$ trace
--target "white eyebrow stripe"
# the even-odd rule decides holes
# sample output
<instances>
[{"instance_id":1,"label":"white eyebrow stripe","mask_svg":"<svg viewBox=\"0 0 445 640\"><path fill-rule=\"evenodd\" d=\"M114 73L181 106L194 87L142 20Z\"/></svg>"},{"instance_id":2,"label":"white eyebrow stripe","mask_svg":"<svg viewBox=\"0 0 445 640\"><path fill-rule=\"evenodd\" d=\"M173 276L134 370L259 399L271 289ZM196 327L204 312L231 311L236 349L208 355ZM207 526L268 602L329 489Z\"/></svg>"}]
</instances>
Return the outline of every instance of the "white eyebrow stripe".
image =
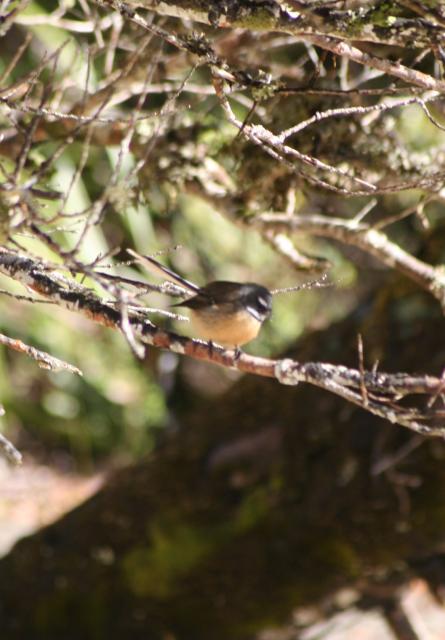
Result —
<instances>
[{"instance_id":1,"label":"white eyebrow stripe","mask_svg":"<svg viewBox=\"0 0 445 640\"><path fill-rule=\"evenodd\" d=\"M249 305L249 306L246 307L247 310L255 319L260 320L261 315L262 315L261 311L256 308Z\"/></svg>"}]
</instances>

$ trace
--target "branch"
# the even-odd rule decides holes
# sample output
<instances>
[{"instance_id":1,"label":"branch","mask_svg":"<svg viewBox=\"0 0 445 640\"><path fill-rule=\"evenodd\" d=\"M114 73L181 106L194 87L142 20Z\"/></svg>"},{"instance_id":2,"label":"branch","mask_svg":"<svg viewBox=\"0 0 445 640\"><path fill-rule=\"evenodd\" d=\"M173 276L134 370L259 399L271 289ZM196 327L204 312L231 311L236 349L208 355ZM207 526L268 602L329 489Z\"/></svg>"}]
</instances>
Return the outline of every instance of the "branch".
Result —
<instances>
[{"instance_id":1,"label":"branch","mask_svg":"<svg viewBox=\"0 0 445 640\"><path fill-rule=\"evenodd\" d=\"M377 69L388 75L396 77L409 84L417 86L427 90L434 90L440 93L445 93L445 82L441 80L437 80L432 76L408 67L397 62L391 62L387 59L380 58L366 53L346 42L330 37L314 35L309 37L305 37L306 40L341 57L345 57L359 64Z\"/></svg>"},{"instance_id":2,"label":"branch","mask_svg":"<svg viewBox=\"0 0 445 640\"><path fill-rule=\"evenodd\" d=\"M419 46L413 29L404 29L401 36L395 39L378 37L377 32L382 32L382 28L374 29L372 21L366 21L360 14L360 21L339 32L327 20L326 33L321 34L308 25L302 28L300 16L282 10L281 6L273 0L246 0L242 3L228 0L224 3L220 3L216 0L210 3L199 0L191 0L180 4L176 1L164 2L157 0L145 0L144 6L154 12L207 23L213 26L252 29L257 31L286 32L340 56L345 57L362 65L371 67L398 78L409 84L441 93L445 93L445 81L436 79L428 74L409 68L402 64L377 57L364 52L358 48L347 43L346 39L377 42L402 46ZM204 61L209 62L209 51L207 46L200 51L190 40L171 34L148 22L135 11L136 3L123 3L119 0L101 0L100 4L111 6L125 18L131 20L143 28L154 33L172 45L181 49L190 51L198 56ZM429 35L422 44L430 48L438 46L444 37L441 29L432 27L437 36L436 41ZM219 60L218 69L227 68L226 61ZM221 10L222 5L230 5L233 10ZM212 9L216 10L217 18L212 17ZM230 76L240 75L232 70ZM387 22L391 24L391 15ZM391 27L389 33L395 33Z\"/></svg>"},{"instance_id":3,"label":"branch","mask_svg":"<svg viewBox=\"0 0 445 640\"><path fill-rule=\"evenodd\" d=\"M242 228L253 227L269 242L271 237L279 238L281 242L272 244L284 257L290 258L293 265L300 269L308 267L302 262L294 259L291 253L292 244L288 235L299 232L336 240L350 246L357 247L391 269L395 269L409 278L438 300L445 314L445 269L442 265L434 266L415 257L390 240L386 234L374 227L362 222L356 218L349 219L330 217L319 214L304 214L270 213L256 214L248 209L243 216L239 216L239 203L234 196L228 193L223 196L210 193L206 181L195 181L186 184L187 191L203 199L223 216ZM310 267L314 269L326 269L328 265L319 262ZM405 211L403 215L415 211L416 207ZM391 220L399 219L400 215ZM279 244L284 244L284 250Z\"/></svg>"},{"instance_id":4,"label":"branch","mask_svg":"<svg viewBox=\"0 0 445 640\"><path fill-rule=\"evenodd\" d=\"M281 135L276 135L261 125L250 125L243 122L236 117L231 107L227 96L224 91L224 83L218 78L214 78L213 84L221 105L229 121L239 130L240 134L256 145L260 147L269 155L286 166L293 172L301 176L312 184L341 194L348 195L363 193L367 195L376 191L376 186L357 176L351 171L330 165L314 157L299 151L295 148L284 144ZM341 180L340 186L333 185L317 175L308 173L296 168L290 158L294 158L299 162L305 165L318 170L322 176L325 173ZM354 191L349 187L349 183L360 186L365 191ZM344 181L348 186L343 186Z\"/></svg>"},{"instance_id":5,"label":"branch","mask_svg":"<svg viewBox=\"0 0 445 640\"><path fill-rule=\"evenodd\" d=\"M327 390L380 417L424 435L444 437L445 433L444 419L445 411L433 407L443 398L445 391L443 380L432 376L414 376L404 373L389 374L354 369L327 363L300 363L290 359L275 360L241 354L198 340L191 339L161 329L148 320L141 320L140 313L134 313L129 306L124 319L119 308L103 301L92 291L66 278L62 279L56 274L50 276L44 263L17 254L2 247L0 251L0 272L18 281L61 306L81 314L105 326L122 331L124 321L126 330L130 327L133 336L143 343L246 372L277 379L280 383L294 386L303 381ZM428 400L425 409L404 406L399 401L413 395L426 395Z\"/></svg>"},{"instance_id":6,"label":"branch","mask_svg":"<svg viewBox=\"0 0 445 640\"><path fill-rule=\"evenodd\" d=\"M224 28L250 28L259 31L271 31L288 33L304 38L308 36L332 36L345 39L406 47L407 43L412 47L430 46L443 41L444 35L433 13L425 14L425 20L421 21L415 18L399 18L392 2L385 8L381 2L377 6L361 7L359 2L356 9L349 8L344 11L332 9L311 8L310 4L289 0L283 2L274 0L245 0L241 1L223 0L143 0L143 7L160 15L169 16L209 24Z\"/></svg>"},{"instance_id":7,"label":"branch","mask_svg":"<svg viewBox=\"0 0 445 640\"><path fill-rule=\"evenodd\" d=\"M324 119L355 114L361 114L373 112L380 113L398 106L406 106L410 104L417 104L432 118L427 109L426 102L438 100L439 95L435 92L423 97L416 96L395 101L391 103L383 103L365 107L355 107L334 109L317 112L311 117L283 131L277 135L260 124L248 124L238 119L234 113L225 90L224 83L219 77L213 77L213 83L216 94L229 122L239 130L239 134L258 146L266 153L289 169L293 173L302 177L311 184L336 193L349 196L379 194L416 188L433 190L443 184L444 172L440 171L424 175L417 176L414 180L405 180L380 187L357 176L352 168L344 169L326 163L313 156L300 152L297 148L287 145L284 141L309 126ZM298 168L293 162L293 158L300 163L315 169L317 173L313 172L309 173ZM442 128L439 122L432 121L438 128Z\"/></svg>"},{"instance_id":8,"label":"branch","mask_svg":"<svg viewBox=\"0 0 445 640\"><path fill-rule=\"evenodd\" d=\"M13 339L2 334L0 334L0 344L1 344L13 350L23 353L36 360L39 366L42 368L57 372L65 370L71 373L75 373L81 376L82 372L76 367L59 359L52 356L45 352L28 345L18 339Z\"/></svg>"},{"instance_id":9,"label":"branch","mask_svg":"<svg viewBox=\"0 0 445 640\"><path fill-rule=\"evenodd\" d=\"M252 224L262 230L271 230L284 232L297 231L309 233L318 236L331 238L346 244L355 246L372 255L388 267L396 269L408 276L435 297L440 303L445 313L445 271L442 266L434 267L416 258L391 241L385 234L364 223L340 218L333 218L317 214L296 216L281 214L268 213L257 216L252 220Z\"/></svg>"}]
</instances>

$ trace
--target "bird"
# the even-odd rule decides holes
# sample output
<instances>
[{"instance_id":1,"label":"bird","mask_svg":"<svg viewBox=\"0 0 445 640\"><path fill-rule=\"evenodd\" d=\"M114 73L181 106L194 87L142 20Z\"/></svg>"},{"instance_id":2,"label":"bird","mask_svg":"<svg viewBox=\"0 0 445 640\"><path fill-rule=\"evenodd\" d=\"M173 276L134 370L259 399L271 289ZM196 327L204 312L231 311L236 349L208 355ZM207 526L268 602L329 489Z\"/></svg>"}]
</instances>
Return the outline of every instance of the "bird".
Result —
<instances>
[{"instance_id":1,"label":"bird","mask_svg":"<svg viewBox=\"0 0 445 640\"><path fill-rule=\"evenodd\" d=\"M187 280L169 269L151 257L139 254L131 249L127 249L128 253L149 270L167 278L189 292L192 296L173 306L191 309L192 323L198 337L207 341L218 344L225 348L233 348L237 350L243 345L256 338L264 322L272 315L272 293L265 287L259 284L251 282L244 283L229 281L212 281L201 287Z\"/></svg>"}]
</instances>

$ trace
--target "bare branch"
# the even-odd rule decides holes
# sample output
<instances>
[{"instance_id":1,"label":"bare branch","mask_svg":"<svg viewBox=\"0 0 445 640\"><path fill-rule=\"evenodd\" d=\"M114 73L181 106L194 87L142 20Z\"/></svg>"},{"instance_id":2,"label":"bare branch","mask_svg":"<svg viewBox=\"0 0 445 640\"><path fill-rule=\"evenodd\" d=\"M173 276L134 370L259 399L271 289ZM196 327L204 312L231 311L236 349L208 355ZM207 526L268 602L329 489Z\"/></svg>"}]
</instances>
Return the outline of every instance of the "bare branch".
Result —
<instances>
[{"instance_id":1,"label":"bare branch","mask_svg":"<svg viewBox=\"0 0 445 640\"><path fill-rule=\"evenodd\" d=\"M341 57L345 57L359 64L368 66L379 70L390 76L396 77L410 85L414 85L422 88L426 90L433 90L443 94L445 91L445 82L442 80L438 80L429 75L417 70L409 68L399 63L394 63L386 59L371 55L362 51L358 48L346 42L323 36L314 35L306 38L310 42Z\"/></svg>"},{"instance_id":2,"label":"bare branch","mask_svg":"<svg viewBox=\"0 0 445 640\"><path fill-rule=\"evenodd\" d=\"M0 333L0 344L18 352L25 354L37 361L38 365L42 368L50 370L55 372L60 371L67 371L82 376L82 372L78 368L52 356L45 352L28 345L18 339L13 339Z\"/></svg>"},{"instance_id":3,"label":"bare branch","mask_svg":"<svg viewBox=\"0 0 445 640\"><path fill-rule=\"evenodd\" d=\"M343 219L314 214L290 216L285 214L264 213L255 217L252 222L255 227L265 229L273 229L278 232L293 232L300 231L319 236L331 238L356 246L377 258L381 262L391 268L395 268L409 277L434 296L445 311L445 272L441 266L435 268L413 256L394 243L383 233L364 223Z\"/></svg>"}]
</instances>

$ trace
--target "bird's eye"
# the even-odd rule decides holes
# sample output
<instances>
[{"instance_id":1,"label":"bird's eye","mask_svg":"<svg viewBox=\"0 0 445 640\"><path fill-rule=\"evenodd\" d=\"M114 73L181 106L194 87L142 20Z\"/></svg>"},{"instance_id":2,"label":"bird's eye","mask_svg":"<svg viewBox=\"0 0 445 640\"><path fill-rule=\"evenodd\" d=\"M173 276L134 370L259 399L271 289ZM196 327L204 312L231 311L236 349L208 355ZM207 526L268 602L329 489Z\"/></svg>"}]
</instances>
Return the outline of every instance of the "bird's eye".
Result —
<instances>
[{"instance_id":1,"label":"bird's eye","mask_svg":"<svg viewBox=\"0 0 445 640\"><path fill-rule=\"evenodd\" d=\"M257 302L258 306L260 309L265 311L269 309L270 308L270 304L268 300L267 300L262 297L258 297Z\"/></svg>"}]
</instances>

